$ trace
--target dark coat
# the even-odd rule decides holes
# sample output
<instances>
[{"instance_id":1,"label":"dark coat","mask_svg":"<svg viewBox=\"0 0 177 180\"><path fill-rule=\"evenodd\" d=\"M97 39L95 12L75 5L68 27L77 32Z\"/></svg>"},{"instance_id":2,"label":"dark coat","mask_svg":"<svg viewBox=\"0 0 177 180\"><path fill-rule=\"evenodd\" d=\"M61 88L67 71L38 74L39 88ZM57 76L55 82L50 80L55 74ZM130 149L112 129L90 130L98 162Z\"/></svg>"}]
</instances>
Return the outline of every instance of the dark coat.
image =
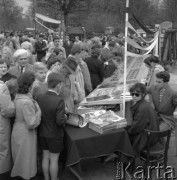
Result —
<instances>
[{"instance_id":1,"label":"dark coat","mask_svg":"<svg viewBox=\"0 0 177 180\"><path fill-rule=\"evenodd\" d=\"M5 84L5 82L10 80L11 79L16 79L17 77L8 73L7 73L1 77L0 80L4 82Z\"/></svg>"},{"instance_id":2,"label":"dark coat","mask_svg":"<svg viewBox=\"0 0 177 180\"><path fill-rule=\"evenodd\" d=\"M63 46L65 49L66 53L66 57L69 57L67 56L71 53L71 49L73 45L73 42L71 40L69 44L67 41L64 41Z\"/></svg>"},{"instance_id":3,"label":"dark coat","mask_svg":"<svg viewBox=\"0 0 177 180\"><path fill-rule=\"evenodd\" d=\"M92 85L93 89L94 89L103 81L104 73L104 66L102 61L96 58L90 57L89 57L85 59L85 61L88 67L90 74Z\"/></svg>"},{"instance_id":4,"label":"dark coat","mask_svg":"<svg viewBox=\"0 0 177 180\"><path fill-rule=\"evenodd\" d=\"M168 124L174 129L176 124L175 120L173 116L173 112L174 112L177 105L177 92L173 91L169 86L170 85L166 85L164 95L163 95L161 103L160 102L159 97L160 99L160 94L159 90L156 86L152 86L149 88L147 88L148 93L152 96L152 100L155 108L155 110L162 120Z\"/></svg>"},{"instance_id":5,"label":"dark coat","mask_svg":"<svg viewBox=\"0 0 177 180\"><path fill-rule=\"evenodd\" d=\"M41 49L47 46L45 42L43 40L42 42L38 41L35 43L35 51L37 54L37 60L40 61L41 61L42 58L45 57L46 53L46 50L43 50Z\"/></svg>"},{"instance_id":6,"label":"dark coat","mask_svg":"<svg viewBox=\"0 0 177 180\"><path fill-rule=\"evenodd\" d=\"M138 153L146 147L147 141L146 135L145 135L143 130L145 129L154 131L159 130L159 124L157 120L156 114L150 104L144 100L144 97L143 99L136 103L135 105L131 106L131 111L133 119L132 125L131 126L128 130L132 144L133 147L136 154L140 154Z\"/></svg>"},{"instance_id":7,"label":"dark coat","mask_svg":"<svg viewBox=\"0 0 177 180\"><path fill-rule=\"evenodd\" d=\"M47 138L52 138L59 139L63 138L64 135L63 126L65 124L66 118L65 111L65 107L64 100L59 97L56 93L49 91L47 93L38 97L37 101L41 109L42 115L41 119L41 123L39 127L39 136Z\"/></svg>"}]
</instances>

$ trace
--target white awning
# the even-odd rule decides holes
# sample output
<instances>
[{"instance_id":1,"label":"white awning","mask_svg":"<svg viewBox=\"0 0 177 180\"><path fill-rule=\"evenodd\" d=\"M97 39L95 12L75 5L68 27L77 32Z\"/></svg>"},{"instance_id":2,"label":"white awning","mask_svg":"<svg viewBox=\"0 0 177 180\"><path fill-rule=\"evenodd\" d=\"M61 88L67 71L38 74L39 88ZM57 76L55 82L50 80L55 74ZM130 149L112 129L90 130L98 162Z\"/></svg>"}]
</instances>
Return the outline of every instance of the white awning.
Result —
<instances>
[{"instance_id":1,"label":"white awning","mask_svg":"<svg viewBox=\"0 0 177 180\"><path fill-rule=\"evenodd\" d=\"M62 22L60 20L56 20L49 17L45 16L41 14L36 13L35 15L36 17L37 18L43 21L56 24L60 24Z\"/></svg>"}]
</instances>

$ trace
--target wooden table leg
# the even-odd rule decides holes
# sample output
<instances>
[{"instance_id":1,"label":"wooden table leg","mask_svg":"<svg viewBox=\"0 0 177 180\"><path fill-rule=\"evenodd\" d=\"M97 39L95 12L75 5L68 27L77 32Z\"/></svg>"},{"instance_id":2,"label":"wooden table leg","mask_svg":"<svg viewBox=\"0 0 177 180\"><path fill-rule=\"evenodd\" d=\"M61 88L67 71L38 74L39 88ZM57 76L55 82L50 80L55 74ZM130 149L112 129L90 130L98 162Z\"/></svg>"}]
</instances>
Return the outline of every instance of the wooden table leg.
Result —
<instances>
[{"instance_id":1,"label":"wooden table leg","mask_svg":"<svg viewBox=\"0 0 177 180\"><path fill-rule=\"evenodd\" d=\"M85 180L83 178L83 174L82 169L80 163L77 163L77 164L70 166L69 165L69 169L78 179L79 180Z\"/></svg>"},{"instance_id":2,"label":"wooden table leg","mask_svg":"<svg viewBox=\"0 0 177 180\"><path fill-rule=\"evenodd\" d=\"M117 154L116 152L117 156L116 169L116 180L120 180L119 179L121 180L122 178L122 167L121 156L121 152L117 152Z\"/></svg>"}]
</instances>

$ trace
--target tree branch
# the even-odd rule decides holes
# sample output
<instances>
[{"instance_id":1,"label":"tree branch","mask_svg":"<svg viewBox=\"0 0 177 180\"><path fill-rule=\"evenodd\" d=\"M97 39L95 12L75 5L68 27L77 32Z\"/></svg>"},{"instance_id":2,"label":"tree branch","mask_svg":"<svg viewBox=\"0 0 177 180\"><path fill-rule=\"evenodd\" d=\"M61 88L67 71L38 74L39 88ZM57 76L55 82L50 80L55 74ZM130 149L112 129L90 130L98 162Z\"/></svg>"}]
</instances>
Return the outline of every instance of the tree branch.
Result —
<instances>
[{"instance_id":1,"label":"tree branch","mask_svg":"<svg viewBox=\"0 0 177 180\"><path fill-rule=\"evenodd\" d=\"M71 9L71 8L75 6L78 1L79 3L79 0L70 0L68 4L66 9L68 13L70 11Z\"/></svg>"},{"instance_id":2,"label":"tree branch","mask_svg":"<svg viewBox=\"0 0 177 180\"><path fill-rule=\"evenodd\" d=\"M44 7L49 7L53 9L60 10L62 9L60 8L56 8L58 7L53 6L49 3L44 3L46 4L42 3L38 3L38 5L42 5Z\"/></svg>"}]
</instances>

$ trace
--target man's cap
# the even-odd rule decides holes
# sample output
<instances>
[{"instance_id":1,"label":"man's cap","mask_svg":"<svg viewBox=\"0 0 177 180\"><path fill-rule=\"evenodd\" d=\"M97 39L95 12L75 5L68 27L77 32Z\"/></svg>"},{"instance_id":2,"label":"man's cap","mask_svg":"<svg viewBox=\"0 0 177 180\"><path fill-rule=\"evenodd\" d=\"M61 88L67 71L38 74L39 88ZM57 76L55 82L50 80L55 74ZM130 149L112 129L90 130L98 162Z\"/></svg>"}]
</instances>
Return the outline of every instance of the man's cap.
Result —
<instances>
[{"instance_id":1,"label":"man's cap","mask_svg":"<svg viewBox=\"0 0 177 180\"><path fill-rule=\"evenodd\" d=\"M63 64L69 71L69 72L73 74L75 71L78 65L78 64L74 57L70 56L69 56Z\"/></svg>"}]
</instances>

